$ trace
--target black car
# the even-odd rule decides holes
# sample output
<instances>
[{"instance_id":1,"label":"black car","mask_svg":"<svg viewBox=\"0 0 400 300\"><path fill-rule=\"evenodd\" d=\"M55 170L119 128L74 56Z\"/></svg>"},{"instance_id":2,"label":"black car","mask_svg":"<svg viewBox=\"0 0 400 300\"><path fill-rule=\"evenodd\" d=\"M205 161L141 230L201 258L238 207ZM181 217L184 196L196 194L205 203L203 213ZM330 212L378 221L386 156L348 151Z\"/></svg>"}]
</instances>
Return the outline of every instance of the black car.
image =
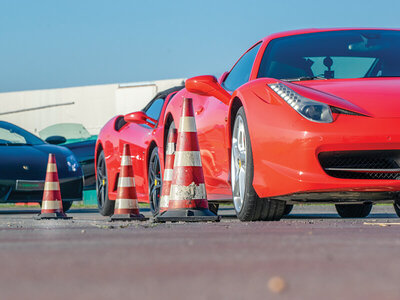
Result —
<instances>
[{"instance_id":1,"label":"black car","mask_svg":"<svg viewBox=\"0 0 400 300\"><path fill-rule=\"evenodd\" d=\"M73 152L81 166L84 176L84 190L91 190L95 189L95 177L94 158L95 146L97 138L97 135L91 135L82 124L74 123L59 123L46 127L39 132L39 136L48 143L66 147L70 149Z\"/></svg>"},{"instance_id":2,"label":"black car","mask_svg":"<svg viewBox=\"0 0 400 300\"><path fill-rule=\"evenodd\" d=\"M44 184L49 153L55 154L56 158L59 179L63 206L65 211L69 209L73 201L81 201L83 188L83 173L80 165L74 154L67 148L55 145L48 144L36 136L17 126L0 120L0 203L31 202L41 202L43 194Z\"/></svg>"}]
</instances>

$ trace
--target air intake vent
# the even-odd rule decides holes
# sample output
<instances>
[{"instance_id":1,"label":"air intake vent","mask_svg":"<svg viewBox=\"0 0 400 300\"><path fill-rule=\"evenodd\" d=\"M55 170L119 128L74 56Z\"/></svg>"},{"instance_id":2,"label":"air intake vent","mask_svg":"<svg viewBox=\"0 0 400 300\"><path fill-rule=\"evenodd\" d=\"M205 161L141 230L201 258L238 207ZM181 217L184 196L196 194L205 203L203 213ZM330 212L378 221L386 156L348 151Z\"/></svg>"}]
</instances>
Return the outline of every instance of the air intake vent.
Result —
<instances>
[{"instance_id":1,"label":"air intake vent","mask_svg":"<svg viewBox=\"0 0 400 300\"><path fill-rule=\"evenodd\" d=\"M348 179L376 179L387 180L400 179L400 150L383 150L379 151L352 151L330 152L321 152L318 157L321 165L327 174L333 177Z\"/></svg>"}]
</instances>

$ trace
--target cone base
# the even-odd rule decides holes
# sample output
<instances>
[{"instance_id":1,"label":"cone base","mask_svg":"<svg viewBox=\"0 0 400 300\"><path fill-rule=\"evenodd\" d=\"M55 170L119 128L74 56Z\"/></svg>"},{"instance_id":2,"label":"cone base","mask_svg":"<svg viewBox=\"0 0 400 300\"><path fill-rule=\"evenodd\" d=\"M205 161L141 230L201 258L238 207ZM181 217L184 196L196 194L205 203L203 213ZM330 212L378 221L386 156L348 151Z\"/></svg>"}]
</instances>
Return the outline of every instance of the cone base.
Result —
<instances>
[{"instance_id":1,"label":"cone base","mask_svg":"<svg viewBox=\"0 0 400 300\"><path fill-rule=\"evenodd\" d=\"M175 209L173 210L169 210L164 212L160 214L155 217L155 222L206 222L210 221L215 222L219 222L221 217L213 213L207 209Z\"/></svg>"},{"instance_id":2,"label":"cone base","mask_svg":"<svg viewBox=\"0 0 400 300\"><path fill-rule=\"evenodd\" d=\"M36 220L51 219L72 219L72 217L68 217L65 213L56 212L58 213L42 213L33 218Z\"/></svg>"},{"instance_id":3,"label":"cone base","mask_svg":"<svg viewBox=\"0 0 400 300\"><path fill-rule=\"evenodd\" d=\"M110 223L112 221L145 221L149 219L149 218L144 217L144 215L140 214L139 215L131 214L114 214L116 215L112 215L109 219Z\"/></svg>"}]
</instances>

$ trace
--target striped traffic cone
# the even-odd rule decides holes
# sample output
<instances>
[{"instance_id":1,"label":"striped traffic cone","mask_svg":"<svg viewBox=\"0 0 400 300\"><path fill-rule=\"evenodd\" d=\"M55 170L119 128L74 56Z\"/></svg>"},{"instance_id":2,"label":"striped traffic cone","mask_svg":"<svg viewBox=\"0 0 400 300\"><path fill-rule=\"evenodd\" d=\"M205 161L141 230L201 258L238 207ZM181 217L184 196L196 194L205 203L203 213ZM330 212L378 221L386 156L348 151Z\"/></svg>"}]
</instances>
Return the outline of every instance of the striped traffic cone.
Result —
<instances>
[{"instance_id":1,"label":"striped traffic cone","mask_svg":"<svg viewBox=\"0 0 400 300\"><path fill-rule=\"evenodd\" d=\"M110 221L123 221L138 220L143 221L148 219L143 216L139 211L139 209L135 185L134 175L130 151L128 144L124 144L123 149L123 154L121 158L121 167L119 179L118 178L117 196L115 204L114 213L110 218Z\"/></svg>"},{"instance_id":2,"label":"striped traffic cone","mask_svg":"<svg viewBox=\"0 0 400 300\"><path fill-rule=\"evenodd\" d=\"M169 136L166 149L166 159L163 179L162 186L161 196L159 208L159 213L162 213L168 209L170 193L173 174L174 163L177 138L177 129L174 128Z\"/></svg>"},{"instance_id":3,"label":"striped traffic cone","mask_svg":"<svg viewBox=\"0 0 400 300\"><path fill-rule=\"evenodd\" d=\"M44 190L42 201L42 206L41 213L34 218L38 220L45 219L70 219L73 217L69 217L64 213L62 203L59 180L58 175L55 156L54 154L49 154L45 181Z\"/></svg>"},{"instance_id":4,"label":"striped traffic cone","mask_svg":"<svg viewBox=\"0 0 400 300\"><path fill-rule=\"evenodd\" d=\"M220 218L209 210L205 186L204 176L202 166L193 107L192 99L186 97L183 102L182 115L180 119L179 130L177 141L177 149L175 153L174 169L169 201L168 210L155 217L155 221L161 222L170 221L174 222L179 221L195 222L200 221L219 221Z\"/></svg>"}]
</instances>

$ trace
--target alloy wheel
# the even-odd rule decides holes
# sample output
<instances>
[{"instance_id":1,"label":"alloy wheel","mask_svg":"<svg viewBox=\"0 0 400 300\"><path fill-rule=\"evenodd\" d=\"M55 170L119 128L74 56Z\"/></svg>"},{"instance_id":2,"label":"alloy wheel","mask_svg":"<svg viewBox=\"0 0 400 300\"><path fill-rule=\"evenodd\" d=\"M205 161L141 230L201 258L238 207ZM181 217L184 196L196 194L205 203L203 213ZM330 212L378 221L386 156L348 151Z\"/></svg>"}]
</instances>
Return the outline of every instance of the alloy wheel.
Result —
<instances>
[{"instance_id":1,"label":"alloy wheel","mask_svg":"<svg viewBox=\"0 0 400 300\"><path fill-rule=\"evenodd\" d=\"M244 122L241 116L237 116L235 121L232 139L231 162L231 170L232 190L234 207L237 212L240 212L242 208L244 200L246 179L246 163L247 159L246 142L246 137L244 125Z\"/></svg>"},{"instance_id":2,"label":"alloy wheel","mask_svg":"<svg viewBox=\"0 0 400 300\"><path fill-rule=\"evenodd\" d=\"M150 159L149 166L149 174L148 178L149 182L149 191L150 205L154 216L159 212L159 207L161 191L162 183L160 162L158 154L158 148L154 148L152 152Z\"/></svg>"},{"instance_id":3,"label":"alloy wheel","mask_svg":"<svg viewBox=\"0 0 400 300\"><path fill-rule=\"evenodd\" d=\"M107 172L105 162L103 156L100 156L97 168L96 186L97 192L97 196L98 204L99 208L102 208L105 204L106 199L107 195Z\"/></svg>"}]
</instances>

